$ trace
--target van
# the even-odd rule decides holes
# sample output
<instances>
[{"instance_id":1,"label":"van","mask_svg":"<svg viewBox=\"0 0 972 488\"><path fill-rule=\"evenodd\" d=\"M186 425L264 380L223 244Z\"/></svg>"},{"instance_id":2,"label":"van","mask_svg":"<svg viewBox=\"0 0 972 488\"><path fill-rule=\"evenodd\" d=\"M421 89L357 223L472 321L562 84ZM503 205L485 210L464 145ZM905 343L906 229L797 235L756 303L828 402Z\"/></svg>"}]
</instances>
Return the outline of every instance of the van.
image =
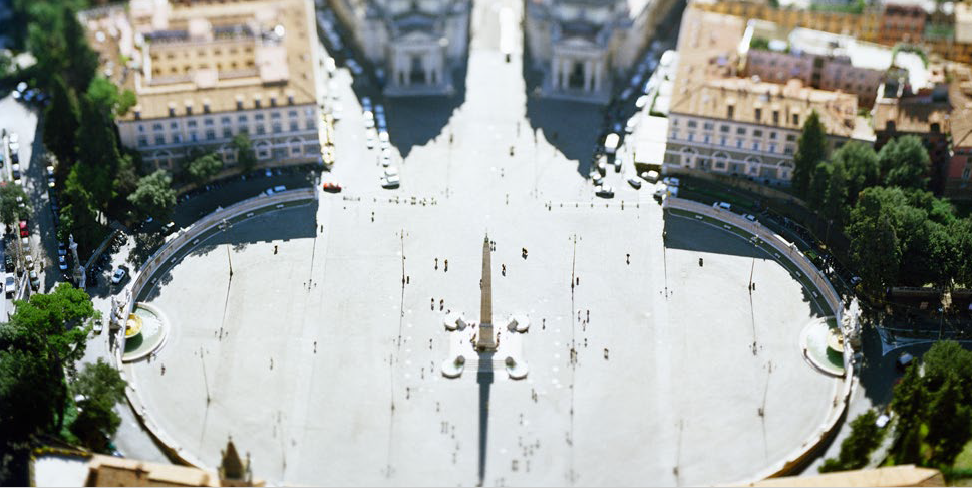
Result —
<instances>
[{"instance_id":1,"label":"van","mask_svg":"<svg viewBox=\"0 0 972 488\"><path fill-rule=\"evenodd\" d=\"M715 208L729 211L730 209L731 211L731 205L725 202L716 202L712 204L713 208Z\"/></svg>"},{"instance_id":2,"label":"van","mask_svg":"<svg viewBox=\"0 0 972 488\"><path fill-rule=\"evenodd\" d=\"M283 192L287 190L286 186L282 185L279 185L265 191L266 196L271 196L277 193Z\"/></svg>"},{"instance_id":3,"label":"van","mask_svg":"<svg viewBox=\"0 0 972 488\"><path fill-rule=\"evenodd\" d=\"M659 177L659 173L654 170L650 170L642 174L642 177L646 180L652 183L658 182L657 181Z\"/></svg>"}]
</instances>

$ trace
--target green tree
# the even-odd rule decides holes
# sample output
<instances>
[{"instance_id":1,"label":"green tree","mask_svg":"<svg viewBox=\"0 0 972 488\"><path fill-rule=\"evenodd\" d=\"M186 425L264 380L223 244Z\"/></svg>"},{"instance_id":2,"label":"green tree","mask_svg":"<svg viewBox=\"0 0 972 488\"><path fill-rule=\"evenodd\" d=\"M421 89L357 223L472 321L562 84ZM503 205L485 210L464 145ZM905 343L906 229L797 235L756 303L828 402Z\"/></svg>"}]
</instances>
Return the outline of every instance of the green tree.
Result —
<instances>
[{"instance_id":1,"label":"green tree","mask_svg":"<svg viewBox=\"0 0 972 488\"><path fill-rule=\"evenodd\" d=\"M84 186L84 193L90 197L85 203L92 208L104 212L108 210L108 204L114 196L112 183L118 168L120 157L111 119L105 115L104 109L86 95L81 101L81 124L76 137L79 159L82 164L75 165L64 186L68 190L73 185Z\"/></svg>"},{"instance_id":2,"label":"green tree","mask_svg":"<svg viewBox=\"0 0 972 488\"><path fill-rule=\"evenodd\" d=\"M76 160L75 137L79 127L79 112L78 103L74 93L65 83L61 76L55 74L52 83L50 94L50 103L45 109L45 114L43 124L43 140L45 145L55 156L59 162L59 170L63 171L68 169Z\"/></svg>"},{"instance_id":3,"label":"green tree","mask_svg":"<svg viewBox=\"0 0 972 488\"><path fill-rule=\"evenodd\" d=\"M951 466L957 456L972 437L972 408L962 404L963 394L960 386L960 382L955 375L949 375L939 390L932 395L932 400L928 413L928 432L925 440L931 448L932 452L930 460L932 465L945 466Z\"/></svg>"},{"instance_id":4,"label":"green tree","mask_svg":"<svg viewBox=\"0 0 972 488\"><path fill-rule=\"evenodd\" d=\"M930 163L930 158L920 138L910 135L893 139L884 145L878 154L879 162L885 186L898 186L902 188L911 188L924 189L928 186Z\"/></svg>"},{"instance_id":5,"label":"green tree","mask_svg":"<svg viewBox=\"0 0 972 488\"><path fill-rule=\"evenodd\" d=\"M920 373L919 364L911 364L901 381L894 388L891 408L898 415L897 428L899 436L892 450L893 456L896 464L920 464L921 448L921 430L929 395Z\"/></svg>"},{"instance_id":6,"label":"green tree","mask_svg":"<svg viewBox=\"0 0 972 488\"><path fill-rule=\"evenodd\" d=\"M25 217L29 215L30 210L27 204L27 196L21 186L7 182L4 182L0 184L0 223L9 226L15 225L18 221L18 217ZM20 209L18 199L25 204L25 209Z\"/></svg>"},{"instance_id":7,"label":"green tree","mask_svg":"<svg viewBox=\"0 0 972 488\"><path fill-rule=\"evenodd\" d=\"M192 161L188 166L187 170L191 178L198 183L203 183L219 173L223 167L223 163L220 157L212 152L201 156Z\"/></svg>"},{"instance_id":8,"label":"green tree","mask_svg":"<svg viewBox=\"0 0 972 488\"><path fill-rule=\"evenodd\" d=\"M825 130L815 110L807 119L803 126L802 133L798 140L796 152L794 156L794 168L792 182L794 188L800 197L806 197L808 192L812 177L818 163L826 159L827 153L827 142Z\"/></svg>"},{"instance_id":9,"label":"green tree","mask_svg":"<svg viewBox=\"0 0 972 488\"><path fill-rule=\"evenodd\" d=\"M123 400L126 383L120 376L117 370L99 357L98 362L86 364L72 385L72 391L82 399L76 404L79 411L77 417L71 426L71 431L88 448L103 452L107 450L108 439L112 438L121 420L113 410L114 405Z\"/></svg>"},{"instance_id":10,"label":"green tree","mask_svg":"<svg viewBox=\"0 0 972 488\"><path fill-rule=\"evenodd\" d=\"M879 415L873 410L869 410L855 419L850 424L851 430L850 434L841 444L841 449L837 458L827 459L819 469L820 473L860 469L866 467L870 459L870 455L880 444L884 436L884 431L875 424Z\"/></svg>"},{"instance_id":11,"label":"green tree","mask_svg":"<svg viewBox=\"0 0 972 488\"><path fill-rule=\"evenodd\" d=\"M954 221L949 227L949 232L954 236L957 261L955 273L955 278L958 283L963 286L968 287L972 286L972 220L968 218Z\"/></svg>"},{"instance_id":12,"label":"green tree","mask_svg":"<svg viewBox=\"0 0 972 488\"><path fill-rule=\"evenodd\" d=\"M834 162L833 166L822 204L822 212L828 219L832 219L841 225L846 221L848 211L847 207L848 195L848 179L844 164L840 162Z\"/></svg>"},{"instance_id":13,"label":"green tree","mask_svg":"<svg viewBox=\"0 0 972 488\"><path fill-rule=\"evenodd\" d=\"M831 174L833 170L831 164L825 161L820 161L817 164L812 175L808 191L805 196L806 201L812 209L819 209L825 199L827 187L829 187Z\"/></svg>"},{"instance_id":14,"label":"green tree","mask_svg":"<svg viewBox=\"0 0 972 488\"><path fill-rule=\"evenodd\" d=\"M85 93L85 98L101 110L103 115L107 119L113 117L115 112L116 107L119 102L119 96L117 87L109 80L101 76L96 76L89 85Z\"/></svg>"},{"instance_id":15,"label":"green tree","mask_svg":"<svg viewBox=\"0 0 972 488\"><path fill-rule=\"evenodd\" d=\"M72 4L65 2L62 7L61 35L63 35L67 65L67 82L79 92L85 91L95 75L98 65L98 56L88 45L83 27L78 20L76 11Z\"/></svg>"},{"instance_id":16,"label":"green tree","mask_svg":"<svg viewBox=\"0 0 972 488\"><path fill-rule=\"evenodd\" d=\"M960 390L963 394L959 401L968 405L972 405L972 352L965 349L956 341L945 340L936 342L922 357L923 373L927 386L933 391L941 389L948 377L954 377Z\"/></svg>"},{"instance_id":17,"label":"green tree","mask_svg":"<svg viewBox=\"0 0 972 488\"><path fill-rule=\"evenodd\" d=\"M163 218L169 215L176 202L176 193L172 186L172 177L165 171L160 169L151 174L139 179L136 190L128 196L128 200L132 203L141 214L155 218Z\"/></svg>"},{"instance_id":18,"label":"green tree","mask_svg":"<svg viewBox=\"0 0 972 488\"><path fill-rule=\"evenodd\" d=\"M15 301L16 308L8 323L0 325L0 394L0 406L0 422L24 423L21 425L2 425L0 430L13 433L17 440L48 429L58 433L63 422L67 396L66 375L75 373L75 363L83 357L89 330L83 323L95 313L89 297L84 291L62 282L50 294L33 294L28 301ZM38 392L21 394L33 388ZM38 413L30 413L30 409L39 409ZM10 378L7 374L17 375Z\"/></svg>"},{"instance_id":19,"label":"green tree","mask_svg":"<svg viewBox=\"0 0 972 488\"><path fill-rule=\"evenodd\" d=\"M856 203L859 193L868 187L877 186L880 182L880 169L877 154L871 145L850 141L835 151L832 160L837 165L842 165L846 172L847 182L848 205L852 206Z\"/></svg>"},{"instance_id":20,"label":"green tree","mask_svg":"<svg viewBox=\"0 0 972 488\"><path fill-rule=\"evenodd\" d=\"M862 192L856 206L852 211L847 233L851 240L851 256L861 277L864 289L872 296L882 296L886 288L896 283L904 247L898 234L898 217L894 210L905 204L905 198L899 189L890 190L880 187L871 187Z\"/></svg>"},{"instance_id":21,"label":"green tree","mask_svg":"<svg viewBox=\"0 0 972 488\"><path fill-rule=\"evenodd\" d=\"M125 89L120 93L116 107L116 113L119 115L125 115L137 102L136 96L134 92L128 89Z\"/></svg>"},{"instance_id":22,"label":"green tree","mask_svg":"<svg viewBox=\"0 0 972 488\"><path fill-rule=\"evenodd\" d=\"M257 159L253 149L252 143L247 134L241 133L235 136L232 142L233 146L237 153L237 160L244 172L251 171L256 167Z\"/></svg>"}]
</instances>

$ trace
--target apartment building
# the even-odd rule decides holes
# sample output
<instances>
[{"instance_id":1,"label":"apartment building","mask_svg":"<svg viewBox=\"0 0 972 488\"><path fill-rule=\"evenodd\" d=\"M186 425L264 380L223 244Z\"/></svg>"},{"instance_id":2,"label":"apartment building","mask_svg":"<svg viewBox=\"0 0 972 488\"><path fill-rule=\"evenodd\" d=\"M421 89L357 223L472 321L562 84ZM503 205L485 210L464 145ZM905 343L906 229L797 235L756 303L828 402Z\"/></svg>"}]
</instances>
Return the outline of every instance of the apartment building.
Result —
<instances>
[{"instance_id":1,"label":"apartment building","mask_svg":"<svg viewBox=\"0 0 972 488\"><path fill-rule=\"evenodd\" d=\"M943 191L943 196L956 200L972 200L972 135L972 68L966 65L953 65L948 66L949 76L951 82L949 86L949 100L953 108L950 117L949 132L951 143L950 159L944 176Z\"/></svg>"},{"instance_id":2,"label":"apartment building","mask_svg":"<svg viewBox=\"0 0 972 488\"><path fill-rule=\"evenodd\" d=\"M672 97L663 170L668 173L712 172L743 177L769 184L787 185L792 177L797 141L807 117L816 112L827 131L831 150L853 139L869 142L873 140L873 133L864 119L858 116L858 98L851 94L808 87L798 78L789 79L785 84L770 83L756 78L739 76L736 67L741 63L737 49L748 27L742 18L689 8L684 15L678 42L680 57Z\"/></svg>"},{"instance_id":3,"label":"apartment building","mask_svg":"<svg viewBox=\"0 0 972 488\"><path fill-rule=\"evenodd\" d=\"M388 74L384 91L386 96L443 95L454 92L453 72L464 65L468 49L468 29L471 0L330 0L330 4L341 21L352 33L355 42L368 61Z\"/></svg>"},{"instance_id":4,"label":"apartment building","mask_svg":"<svg viewBox=\"0 0 972 488\"><path fill-rule=\"evenodd\" d=\"M838 90L858 96L859 105L866 108L872 107L880 87L884 82L887 74L895 65L892 50L883 46L859 42L852 37L806 28L795 28L788 32L776 24L755 19L750 21L739 49L745 60L744 73L749 76L759 76L761 80L777 83L784 83L790 79L800 79L804 85L823 90L834 91ZM899 58L908 58L908 66L916 66L911 58L917 59L917 68L922 70L921 60L913 53L899 53Z\"/></svg>"},{"instance_id":5,"label":"apartment building","mask_svg":"<svg viewBox=\"0 0 972 488\"><path fill-rule=\"evenodd\" d=\"M881 16L878 42L887 45L894 45L900 42L911 43L920 43L928 16L928 12L921 5L909 4L895 4L891 3L884 6Z\"/></svg>"},{"instance_id":6,"label":"apartment building","mask_svg":"<svg viewBox=\"0 0 972 488\"><path fill-rule=\"evenodd\" d=\"M671 0L528 0L526 4L525 36L533 68L545 73L540 93L546 97L571 99L596 103L607 103L611 97L613 78L623 74L634 65L650 40L654 29L675 3Z\"/></svg>"},{"instance_id":7,"label":"apartment building","mask_svg":"<svg viewBox=\"0 0 972 488\"><path fill-rule=\"evenodd\" d=\"M262 165L292 164L321 161L321 146L318 134L320 112L316 102L316 34L310 0L242 0L231 2L215 0L178 1L159 0L132 0L127 8L94 9L80 15L93 47L100 53L103 74L122 88L134 91L138 103L126 113L117 116L120 139L125 146L139 150L146 166L177 172L190 156L200 151L217 152L230 169L238 163L231 141L237 134L246 133L251 138L257 158Z\"/></svg>"}]
</instances>

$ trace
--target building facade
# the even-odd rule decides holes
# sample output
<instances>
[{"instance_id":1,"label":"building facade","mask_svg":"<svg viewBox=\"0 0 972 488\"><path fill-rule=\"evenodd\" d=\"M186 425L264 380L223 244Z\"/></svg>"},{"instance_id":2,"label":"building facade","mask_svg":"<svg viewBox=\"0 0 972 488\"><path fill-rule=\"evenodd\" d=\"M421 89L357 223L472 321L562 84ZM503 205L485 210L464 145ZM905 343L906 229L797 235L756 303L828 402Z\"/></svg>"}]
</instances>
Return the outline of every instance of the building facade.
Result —
<instances>
[{"instance_id":1,"label":"building facade","mask_svg":"<svg viewBox=\"0 0 972 488\"><path fill-rule=\"evenodd\" d=\"M955 200L972 200L972 152L972 68L966 65L950 65L947 69L949 73L949 101L952 106L949 128L951 145L948 166L945 172L943 195L948 198Z\"/></svg>"},{"instance_id":2,"label":"building facade","mask_svg":"<svg viewBox=\"0 0 972 488\"><path fill-rule=\"evenodd\" d=\"M340 19L350 30L358 47L370 63L387 73L384 91L387 96L433 95L450 94L455 90L453 72L464 64L468 49L468 30L471 0L331 0L331 6Z\"/></svg>"},{"instance_id":3,"label":"building facade","mask_svg":"<svg viewBox=\"0 0 972 488\"><path fill-rule=\"evenodd\" d=\"M310 0L245 0L229 4L221 1L170 2L166 0L132 0L127 10L97 10L82 14L82 21L103 62L104 74L117 84L136 93L137 105L116 119L122 144L141 152L146 169L164 169L176 173L192 155L207 152L219 153L228 169L238 164L232 141L237 134L248 133L260 165L320 162L322 151L317 129L321 119L317 101L315 31ZM128 59L126 66L114 68L112 59Z\"/></svg>"},{"instance_id":4,"label":"building facade","mask_svg":"<svg viewBox=\"0 0 972 488\"><path fill-rule=\"evenodd\" d=\"M887 4L882 11L880 25L878 42L887 45L894 45L900 42L911 43L917 43L921 41L921 36L924 31L928 14L920 5L909 5Z\"/></svg>"},{"instance_id":5,"label":"building facade","mask_svg":"<svg viewBox=\"0 0 972 488\"><path fill-rule=\"evenodd\" d=\"M804 87L799 80L792 80L783 86L741 78L714 79L674 97L669 117L669 130L663 167L666 173L677 173L684 170L696 170L743 177L766 184L787 185L792 177L794 155L803 124L812 112L816 112L829 136L829 150L835 150L850 139L861 138L866 141L867 131L860 127L861 121L857 120L857 102L855 96Z\"/></svg>"},{"instance_id":6,"label":"building facade","mask_svg":"<svg viewBox=\"0 0 972 488\"><path fill-rule=\"evenodd\" d=\"M611 97L613 78L623 74L636 64L657 25L676 2L671 0L528 0L526 4L525 37L533 68L544 73L540 92L543 96L601 103L606 103Z\"/></svg>"}]
</instances>

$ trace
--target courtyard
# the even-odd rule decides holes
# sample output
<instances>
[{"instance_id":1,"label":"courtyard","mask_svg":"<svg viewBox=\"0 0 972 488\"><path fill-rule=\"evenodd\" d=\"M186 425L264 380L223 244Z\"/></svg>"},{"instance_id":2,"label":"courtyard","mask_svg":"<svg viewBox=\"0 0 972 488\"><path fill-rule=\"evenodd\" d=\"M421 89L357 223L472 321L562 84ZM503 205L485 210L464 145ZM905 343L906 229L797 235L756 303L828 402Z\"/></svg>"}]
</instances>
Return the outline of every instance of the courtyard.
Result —
<instances>
[{"instance_id":1,"label":"courtyard","mask_svg":"<svg viewBox=\"0 0 972 488\"><path fill-rule=\"evenodd\" d=\"M252 457L254 476L274 483L329 485L644 485L695 485L746 481L802 447L829 415L842 381L816 372L803 358L799 338L804 326L822 315L799 282L781 264L732 233L679 216L663 214L648 184L636 192L611 168L606 179L617 190L614 199L595 198L584 152L595 143L600 114L593 106L564 102L539 102L530 97L518 62L506 63L494 42L498 2L476 2L465 88L456 100L423 99L388 103L389 125L403 186L391 192L378 187L377 151L364 148L360 108L353 105L337 127L337 165L323 178L341 182L345 192L324 195L314 204L257 215L203 241L157 276L158 281L136 298L158 310L170 326L166 344L153 356L125 366L157 425L186 450L214 468L228 437ZM448 355L450 337L442 318L456 312L478 322L482 240L486 234L496 244L491 256L494 323L514 314L530 317L531 329L522 336L523 357L531 369L527 379L512 381L501 367L483 375L470 368L457 379L446 379L438 368ZM443 124L440 130L416 129L427 116ZM345 106L355 104L345 77Z\"/></svg>"}]
</instances>

